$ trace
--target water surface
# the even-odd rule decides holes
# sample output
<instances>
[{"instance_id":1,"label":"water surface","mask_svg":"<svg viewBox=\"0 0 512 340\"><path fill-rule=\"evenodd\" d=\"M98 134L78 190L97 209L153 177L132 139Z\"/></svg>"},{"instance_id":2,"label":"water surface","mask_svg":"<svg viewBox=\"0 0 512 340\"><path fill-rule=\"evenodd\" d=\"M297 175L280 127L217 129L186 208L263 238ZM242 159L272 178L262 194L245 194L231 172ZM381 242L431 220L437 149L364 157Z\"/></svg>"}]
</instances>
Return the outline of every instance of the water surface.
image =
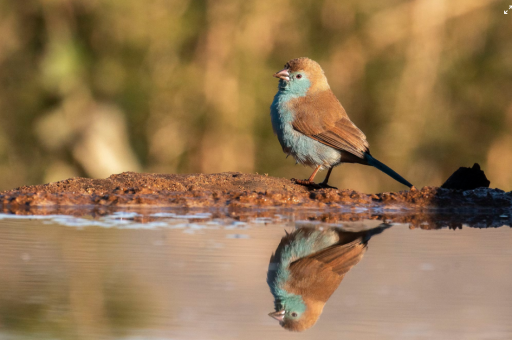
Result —
<instances>
[{"instance_id":1,"label":"water surface","mask_svg":"<svg viewBox=\"0 0 512 340\"><path fill-rule=\"evenodd\" d=\"M292 214L276 215L272 218L249 218L242 222L228 218L217 218L207 212L184 215L166 212L118 213L112 215L76 217L67 216L23 217L0 214L0 339L266 339L271 337L288 339L512 339L512 295L511 290L512 232L506 221L498 228L499 215L489 219L493 224L486 225L486 218L480 218L478 224L455 229L424 230L404 224L395 224L370 240L365 257L348 273L338 289L327 303L317 325L302 333L292 333L282 329L276 321L266 315L274 309L273 299L266 282L269 258L285 234L303 226L327 227L333 226L350 230L370 229L382 224L383 220L364 220L331 224L299 220Z\"/></svg>"}]
</instances>

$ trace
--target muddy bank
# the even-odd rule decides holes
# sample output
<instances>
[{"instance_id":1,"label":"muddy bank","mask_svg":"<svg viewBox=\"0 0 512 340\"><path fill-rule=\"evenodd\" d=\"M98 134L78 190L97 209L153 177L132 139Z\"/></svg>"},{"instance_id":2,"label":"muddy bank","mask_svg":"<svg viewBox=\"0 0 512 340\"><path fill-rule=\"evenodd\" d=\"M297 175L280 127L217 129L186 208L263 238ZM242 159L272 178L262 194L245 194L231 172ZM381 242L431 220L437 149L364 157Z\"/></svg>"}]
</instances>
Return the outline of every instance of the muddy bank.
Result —
<instances>
[{"instance_id":1,"label":"muddy bank","mask_svg":"<svg viewBox=\"0 0 512 340\"><path fill-rule=\"evenodd\" d=\"M255 174L229 173L176 175L172 174L143 174L127 172L100 179L74 178L48 184L22 187L0 193L0 202L3 212L36 214L61 213L72 208L85 207L106 210L124 208L151 208L155 207L184 208L225 208L231 211L238 211L268 208L320 208L353 214L357 208L362 208L389 212L395 210L452 210L467 211L496 209L505 210L512 208L512 193L497 189L481 188L465 191L433 187L376 194L366 194L351 190L317 189L298 185L287 179Z\"/></svg>"}]
</instances>

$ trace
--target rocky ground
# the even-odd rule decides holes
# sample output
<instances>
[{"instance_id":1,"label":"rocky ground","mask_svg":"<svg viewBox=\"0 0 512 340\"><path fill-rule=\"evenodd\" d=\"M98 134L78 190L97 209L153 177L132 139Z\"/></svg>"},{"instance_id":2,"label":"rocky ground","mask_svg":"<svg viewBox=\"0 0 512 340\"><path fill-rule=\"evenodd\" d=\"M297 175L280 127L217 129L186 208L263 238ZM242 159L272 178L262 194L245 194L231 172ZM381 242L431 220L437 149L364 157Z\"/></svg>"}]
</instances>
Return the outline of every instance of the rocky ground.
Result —
<instances>
[{"instance_id":1,"label":"rocky ground","mask_svg":"<svg viewBox=\"0 0 512 340\"><path fill-rule=\"evenodd\" d=\"M373 216L396 215L395 220L413 221L418 214L431 214L435 211L439 218L452 218L455 211L459 214L468 214L476 211L485 212L507 211L512 209L512 192L506 192L499 189L479 188L471 190L457 190L437 187L433 187L375 194L366 194L351 190L321 189L297 185L291 179L279 178L256 174L228 173L208 174L150 174L127 172L100 179L74 178L48 184L22 187L0 193L0 204L3 212L19 214L34 214L67 213L78 208L99 211L140 208L214 209L235 212L237 216L246 216L248 211L252 211L251 215L260 214L263 210L298 208L304 211L311 209L324 212L310 214L305 218L327 221L332 221L357 218L358 214L365 218L369 217L367 211L371 211Z\"/></svg>"}]
</instances>

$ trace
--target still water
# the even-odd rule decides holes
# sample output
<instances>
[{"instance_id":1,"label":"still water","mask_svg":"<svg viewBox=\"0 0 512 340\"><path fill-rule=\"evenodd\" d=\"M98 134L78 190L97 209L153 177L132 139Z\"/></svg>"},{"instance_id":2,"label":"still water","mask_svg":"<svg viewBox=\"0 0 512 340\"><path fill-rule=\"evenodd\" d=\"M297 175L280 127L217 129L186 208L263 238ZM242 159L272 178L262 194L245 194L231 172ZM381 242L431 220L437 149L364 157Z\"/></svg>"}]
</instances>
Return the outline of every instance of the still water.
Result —
<instances>
[{"instance_id":1,"label":"still water","mask_svg":"<svg viewBox=\"0 0 512 340\"><path fill-rule=\"evenodd\" d=\"M485 223L454 229L443 228L435 230L413 229L407 224L385 224L377 219L327 224L297 220L289 215L276 215L272 218L249 218L242 222L232 219L215 217L207 212L182 215L170 212L152 212L144 214L130 212L101 216L26 216L0 215L0 339L311 339L512 339L512 231L509 225L486 227ZM287 331L267 314L274 311L274 299L266 282L270 258L284 236L301 228L324 230L335 228L354 232L384 226L383 231L371 237L365 254L346 274L339 287L326 303L321 316L313 327L301 333Z\"/></svg>"}]
</instances>

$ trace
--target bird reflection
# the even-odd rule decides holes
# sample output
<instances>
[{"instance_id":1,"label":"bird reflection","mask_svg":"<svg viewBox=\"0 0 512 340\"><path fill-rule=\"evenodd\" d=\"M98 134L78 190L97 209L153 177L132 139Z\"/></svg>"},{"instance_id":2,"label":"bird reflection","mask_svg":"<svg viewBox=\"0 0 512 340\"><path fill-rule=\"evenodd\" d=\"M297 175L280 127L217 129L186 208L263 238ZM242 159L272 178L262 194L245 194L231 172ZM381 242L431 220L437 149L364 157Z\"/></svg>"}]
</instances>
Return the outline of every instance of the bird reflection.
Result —
<instances>
[{"instance_id":1,"label":"bird reflection","mask_svg":"<svg viewBox=\"0 0 512 340\"><path fill-rule=\"evenodd\" d=\"M380 233L390 226L382 224L378 227L370 230L355 232L349 232L336 228L324 228L304 227L284 236L270 260L267 276L267 282L274 297L275 311L268 315L279 321L280 325L289 331L303 331L310 328L315 324L322 312L325 304L340 284L347 272L361 260L366 251L368 241L372 236Z\"/></svg>"}]
</instances>

